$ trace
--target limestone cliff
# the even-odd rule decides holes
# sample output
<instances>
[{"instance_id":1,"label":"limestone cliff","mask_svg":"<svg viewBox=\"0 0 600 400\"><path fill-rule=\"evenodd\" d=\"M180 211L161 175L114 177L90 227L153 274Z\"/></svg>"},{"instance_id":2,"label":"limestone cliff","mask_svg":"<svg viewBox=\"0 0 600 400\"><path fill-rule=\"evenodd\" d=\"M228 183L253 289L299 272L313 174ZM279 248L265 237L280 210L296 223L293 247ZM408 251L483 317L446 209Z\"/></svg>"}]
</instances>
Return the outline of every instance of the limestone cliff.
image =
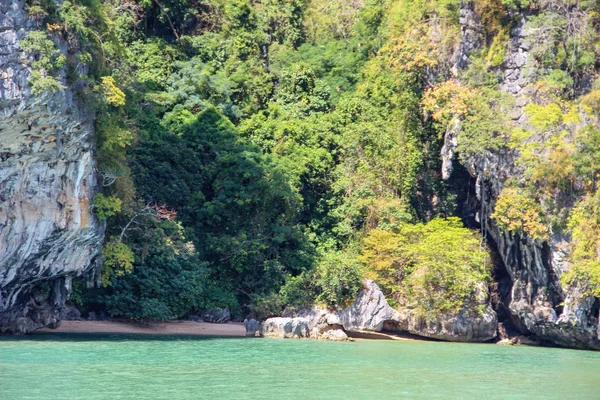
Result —
<instances>
[{"instance_id":1,"label":"limestone cliff","mask_svg":"<svg viewBox=\"0 0 600 400\"><path fill-rule=\"evenodd\" d=\"M103 226L93 215L90 206L96 186L95 165L93 149L93 118L86 109L79 104L73 90L61 75L64 89L56 93L39 96L32 95L28 82L31 71L20 48L20 42L28 32L37 28L36 22L27 16L24 0L0 0L0 289L0 332L23 333L45 326L56 324L58 313L70 291L71 278L84 272L96 260L103 238ZM57 38L52 39L65 54L66 46Z\"/></svg>"},{"instance_id":2,"label":"limestone cliff","mask_svg":"<svg viewBox=\"0 0 600 400\"><path fill-rule=\"evenodd\" d=\"M531 336L536 339L567 347L600 349L600 329L598 323L598 300L590 296L582 296L577 287L565 287L559 279L568 267L569 238L565 234L554 233L545 241L535 240L525 235L502 231L491 217L497 199L508 179L523 177L523 168L516 163L518 151L504 148L499 150L471 157L467 162L461 161L476 181L476 193L479 204L471 207L492 247L497 249L499 256L496 274L499 290L499 318L518 333ZM512 17L516 22L510 31L508 45L504 60L497 71L501 79L501 90L515 98L510 116L515 126L527 127L529 122L523 107L533 102L534 91L533 84L541 70L532 54L542 46L555 46L541 28L531 26L532 17L541 13L572 13L568 18L575 25L578 18L586 18L585 11L576 7L566 8L547 2L546 6L531 10L515 12ZM480 26L473 2L463 2L461 8L462 41L455 66L455 73L467 67L470 52L482 46L481 33L485 30ZM459 125L448 129L442 154L444 179L452 179L453 164L459 161L453 156L461 130ZM594 77L584 77L575 90L585 93ZM529 139L541 143L546 140L543 134Z\"/></svg>"}]
</instances>

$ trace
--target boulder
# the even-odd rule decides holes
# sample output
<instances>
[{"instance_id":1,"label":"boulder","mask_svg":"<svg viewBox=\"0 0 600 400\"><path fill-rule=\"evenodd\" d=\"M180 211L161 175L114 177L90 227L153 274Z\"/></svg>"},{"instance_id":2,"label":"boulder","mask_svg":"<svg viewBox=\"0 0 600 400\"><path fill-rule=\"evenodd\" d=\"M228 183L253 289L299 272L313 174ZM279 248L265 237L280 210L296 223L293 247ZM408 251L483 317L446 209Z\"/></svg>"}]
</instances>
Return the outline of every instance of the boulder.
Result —
<instances>
[{"instance_id":1,"label":"boulder","mask_svg":"<svg viewBox=\"0 0 600 400\"><path fill-rule=\"evenodd\" d=\"M190 321L201 323L205 321L200 316L195 314L194 314L190 314L192 315L188 315L186 319L189 321Z\"/></svg>"},{"instance_id":2,"label":"boulder","mask_svg":"<svg viewBox=\"0 0 600 400\"><path fill-rule=\"evenodd\" d=\"M323 340L328 341L348 341L349 339L347 335L343 330L339 329L332 329L323 333L320 338Z\"/></svg>"},{"instance_id":3,"label":"boulder","mask_svg":"<svg viewBox=\"0 0 600 400\"><path fill-rule=\"evenodd\" d=\"M390 320L401 321L401 315L390 306L378 286L372 281L366 281L356 300L351 306L337 314L339 321L347 331L359 331L363 330L374 331L382 331L384 322Z\"/></svg>"},{"instance_id":4,"label":"boulder","mask_svg":"<svg viewBox=\"0 0 600 400\"><path fill-rule=\"evenodd\" d=\"M66 305L60 310L59 315L59 319L64 320L82 320L80 311L74 306L72 305Z\"/></svg>"},{"instance_id":5,"label":"boulder","mask_svg":"<svg viewBox=\"0 0 600 400\"><path fill-rule=\"evenodd\" d=\"M205 322L214 323L225 323L231 321L231 315L229 311L225 309L219 310L208 310L204 311L201 315L201 319Z\"/></svg>"},{"instance_id":6,"label":"boulder","mask_svg":"<svg viewBox=\"0 0 600 400\"><path fill-rule=\"evenodd\" d=\"M338 315L333 313L329 314L327 314L325 318L327 324L330 325L342 325L342 323Z\"/></svg>"},{"instance_id":7,"label":"boulder","mask_svg":"<svg viewBox=\"0 0 600 400\"><path fill-rule=\"evenodd\" d=\"M104 321L109 319L105 312L102 311L98 313L91 311L93 312L89 312L87 319L89 321Z\"/></svg>"},{"instance_id":8,"label":"boulder","mask_svg":"<svg viewBox=\"0 0 600 400\"><path fill-rule=\"evenodd\" d=\"M261 325L261 335L266 337L287 338L306 338L310 337L309 321L305 318L300 317L290 318L276 317L274 318L270 318L264 321Z\"/></svg>"},{"instance_id":9,"label":"boulder","mask_svg":"<svg viewBox=\"0 0 600 400\"><path fill-rule=\"evenodd\" d=\"M260 335L260 322L254 319L247 320L246 318L243 322L246 330L246 336L251 337L257 336Z\"/></svg>"}]
</instances>

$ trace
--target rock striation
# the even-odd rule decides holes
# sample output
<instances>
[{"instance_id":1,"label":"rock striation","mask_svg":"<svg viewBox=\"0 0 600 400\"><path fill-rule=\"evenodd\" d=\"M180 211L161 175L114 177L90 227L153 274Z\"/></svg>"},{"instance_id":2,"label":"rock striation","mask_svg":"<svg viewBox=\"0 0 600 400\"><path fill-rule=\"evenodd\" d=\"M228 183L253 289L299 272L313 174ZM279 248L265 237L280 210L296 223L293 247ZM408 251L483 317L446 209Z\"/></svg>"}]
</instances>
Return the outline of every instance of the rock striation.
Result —
<instances>
[{"instance_id":1,"label":"rock striation","mask_svg":"<svg viewBox=\"0 0 600 400\"><path fill-rule=\"evenodd\" d=\"M62 77L63 91L34 97L27 84L31 71L18 44L29 31L37 29L37 22L27 16L24 0L0 0L0 146L0 333L25 333L44 326L59 324L59 313L70 292L72 277L81 274L94 264L103 240L103 225L93 215L90 204L97 186L95 171L93 132L93 116L78 103L73 87L68 87L64 73ZM53 38L61 52L66 53L66 45L57 38Z\"/></svg>"},{"instance_id":2,"label":"rock striation","mask_svg":"<svg viewBox=\"0 0 600 400\"><path fill-rule=\"evenodd\" d=\"M600 349L599 300L582 295L577 287L563 287L559 277L568 267L569 238L559 234L553 234L549 240L539 241L526 236L502 231L490 217L504 184L509 178L523 176L524 171L515 163L518 156L514 150L502 149L472 157L465 165L472 177L476 178L477 198L479 203L475 212L482 229L491 244L497 251L499 259L496 275L504 322L515 330L517 334L528 336L537 341L568 347L588 349ZM523 109L533 101L534 92L531 84L535 82L540 69L532 55L538 48L553 45L542 31L531 26L531 16L540 13L556 13L550 1L546 6L533 11L518 12L513 16L517 21L510 32L508 46L504 61L499 67L499 74L502 78L501 89L514 98L514 106L509 115L516 127L528 127L528 119ZM456 70L467 67L470 53L482 46L482 40L472 33L481 29L476 26L477 18L473 16L473 2L464 1L461 6L462 41L460 45ZM453 156L461 126L453 126L447 131L442 154L444 179L451 179ZM573 22L583 13L575 7L561 12L573 12ZM541 134L530 139L542 143L545 139Z\"/></svg>"}]
</instances>

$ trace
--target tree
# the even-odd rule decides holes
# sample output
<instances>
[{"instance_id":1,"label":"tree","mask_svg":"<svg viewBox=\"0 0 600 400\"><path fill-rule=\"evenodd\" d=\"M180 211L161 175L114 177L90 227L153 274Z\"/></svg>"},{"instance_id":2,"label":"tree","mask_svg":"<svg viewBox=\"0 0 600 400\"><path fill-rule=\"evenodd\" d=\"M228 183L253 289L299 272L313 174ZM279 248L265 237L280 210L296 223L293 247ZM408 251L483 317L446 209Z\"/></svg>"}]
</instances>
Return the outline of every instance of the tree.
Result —
<instances>
[{"instance_id":1,"label":"tree","mask_svg":"<svg viewBox=\"0 0 600 400\"><path fill-rule=\"evenodd\" d=\"M425 224L403 224L395 231L372 230L363 242L363 249L359 258L366 266L368 276L374 278L395 301L405 307L413 309L422 315L432 318L445 313L452 313L460 311L464 304L474 296L479 286L486 283L491 279L490 272L491 267L487 250L481 246L479 239L474 233L463 227L462 223L456 216L448 219L435 219ZM480 310L470 310L476 312Z\"/></svg>"}]
</instances>

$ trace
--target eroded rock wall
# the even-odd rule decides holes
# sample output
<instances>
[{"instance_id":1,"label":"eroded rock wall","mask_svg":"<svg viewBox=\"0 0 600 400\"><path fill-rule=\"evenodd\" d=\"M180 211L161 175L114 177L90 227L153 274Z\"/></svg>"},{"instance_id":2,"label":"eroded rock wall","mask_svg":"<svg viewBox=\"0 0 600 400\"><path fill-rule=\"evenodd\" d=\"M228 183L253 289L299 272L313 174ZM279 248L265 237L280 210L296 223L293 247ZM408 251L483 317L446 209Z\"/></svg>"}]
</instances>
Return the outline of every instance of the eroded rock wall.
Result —
<instances>
[{"instance_id":1,"label":"eroded rock wall","mask_svg":"<svg viewBox=\"0 0 600 400\"><path fill-rule=\"evenodd\" d=\"M413 310L401 306L394 310L388 303L380 289L373 281L365 281L365 287L359 294L356 301L348 308L337 313L344 329L351 331L371 331L408 332L415 335L440 340L462 342L484 342L496 338L498 324L497 315L490 305L486 287L478 288L476 297L467 301L459 312L438 315L436 318L425 318L419 315ZM482 312L477 312L478 308L482 308Z\"/></svg>"},{"instance_id":2,"label":"eroded rock wall","mask_svg":"<svg viewBox=\"0 0 600 400\"><path fill-rule=\"evenodd\" d=\"M560 234L554 234L546 241L533 240L529 237L502 231L490 217L503 186L508 179L522 176L524 171L515 163L519 153L505 148L495 152L489 152L469 159L465 164L472 176L477 178L478 219L485 234L499 253L502 272L507 276L505 292L502 300L509 313L507 322L522 334L531 335L538 340L568 347L592 349L600 349L600 330L598 324L598 301L592 297L582 296L577 287L564 287L560 281L560 276L568 267L568 238ZM536 11L518 12L513 16L516 21L512 28L504 62L499 67L502 80L500 89L514 97L514 104L510 116L515 126L528 128L528 118L523 109L533 102L534 90L531 84L536 81L539 70L532 53L537 47L547 45L543 30L531 26L531 16L541 12L558 12L550 6ZM472 2L463 2L461 11L462 41L456 67L457 71L468 66L469 53L483 45L481 39L474 32L483 32L483 27L474 26L477 20ZM454 152L460 131L460 125L448 129L442 154L444 179L451 177ZM530 139L542 143L545 139L541 134Z\"/></svg>"},{"instance_id":3,"label":"eroded rock wall","mask_svg":"<svg viewBox=\"0 0 600 400\"><path fill-rule=\"evenodd\" d=\"M22 333L57 323L57 312L62 306L70 291L72 277L83 273L96 260L103 238L103 226L94 216L90 207L94 192L97 187L93 147L93 116L79 103L71 85L62 77L64 91L33 97L28 82L31 71L18 44L30 30L39 29L36 22L27 16L24 0L0 0L0 301L0 332ZM66 47L56 38L52 38L64 54Z\"/></svg>"}]
</instances>

